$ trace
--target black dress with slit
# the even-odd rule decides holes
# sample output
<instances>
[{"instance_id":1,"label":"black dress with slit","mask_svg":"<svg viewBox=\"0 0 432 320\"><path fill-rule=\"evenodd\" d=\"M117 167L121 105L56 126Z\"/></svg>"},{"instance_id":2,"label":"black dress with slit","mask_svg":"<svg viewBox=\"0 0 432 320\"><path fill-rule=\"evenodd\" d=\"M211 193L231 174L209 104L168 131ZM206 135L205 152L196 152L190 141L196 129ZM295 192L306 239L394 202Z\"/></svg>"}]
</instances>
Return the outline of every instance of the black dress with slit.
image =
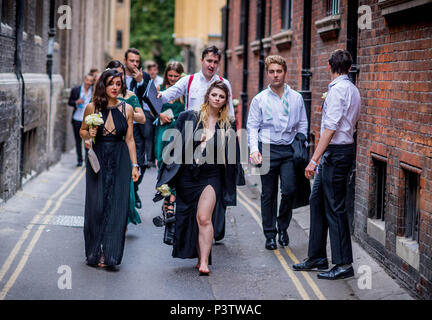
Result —
<instances>
[{"instance_id":1,"label":"black dress with slit","mask_svg":"<svg viewBox=\"0 0 432 320\"><path fill-rule=\"evenodd\" d=\"M218 151L217 140L214 133L213 137L206 142L206 147L201 151L200 141L194 143L194 155L198 154L202 154L202 159L208 160L201 164L186 164L181 167L175 180L176 192L176 210L175 214L176 220L172 256L179 258L194 258L198 257L197 247L198 239L197 206L202 192L208 186L212 187L216 196L216 203L221 202L224 168L224 164L217 164L217 149ZM212 147L214 152L206 158L206 154Z\"/></svg>"},{"instance_id":2,"label":"black dress with slit","mask_svg":"<svg viewBox=\"0 0 432 320\"><path fill-rule=\"evenodd\" d=\"M189 110L181 113L176 123L177 130L170 143L172 149L165 155L171 155L175 161L168 161L164 160L158 173L156 188L166 184L176 189L175 231L172 256L179 258L198 258L197 244L198 244L197 206L201 195L206 186L211 186L215 192L216 202L212 218L215 239L222 239L224 235L225 223L225 215L227 206L236 206L236 185L244 185L245 181L242 167L240 161L240 151L236 131L236 122L232 120L230 124L231 130L230 134L225 134L222 138L218 125L212 138L207 141L204 151L199 150L201 142L195 140L195 131L202 129L202 123L198 125L199 112ZM200 154L201 162L190 158L190 148L195 156ZM181 147L180 158L177 159L175 150ZM225 159L221 161L218 157ZM210 254L209 263L211 258Z\"/></svg>"},{"instance_id":3,"label":"black dress with slit","mask_svg":"<svg viewBox=\"0 0 432 320\"><path fill-rule=\"evenodd\" d=\"M104 121L104 125L99 126L93 147L100 164L100 171L96 174L88 162L86 167L86 193L84 223L85 253L88 265L98 265L103 255L103 264L110 266L121 264L124 248L126 228L128 221L130 195L131 165L129 151L125 139L128 127L125 103L123 102L118 105L101 112ZM114 129L110 130L106 127L107 123L113 125Z\"/></svg>"}]
</instances>

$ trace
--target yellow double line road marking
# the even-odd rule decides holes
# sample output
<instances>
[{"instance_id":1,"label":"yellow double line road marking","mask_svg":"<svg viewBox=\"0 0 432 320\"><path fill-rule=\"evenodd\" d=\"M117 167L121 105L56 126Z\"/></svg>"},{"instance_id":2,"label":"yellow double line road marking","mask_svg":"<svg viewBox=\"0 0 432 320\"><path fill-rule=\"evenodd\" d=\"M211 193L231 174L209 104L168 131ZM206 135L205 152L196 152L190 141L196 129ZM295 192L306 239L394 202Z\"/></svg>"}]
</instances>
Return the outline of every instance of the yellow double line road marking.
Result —
<instances>
[{"instance_id":1,"label":"yellow double line road marking","mask_svg":"<svg viewBox=\"0 0 432 320\"><path fill-rule=\"evenodd\" d=\"M297 277L294 273L290 268L278 249L273 251L276 256L284 269L292 280L303 300L310 300L310 298L303 286ZM260 207L255 203L246 197L244 193L237 188L237 193L242 197L238 197L239 202L244 206L251 215L258 225L262 228L262 223L256 212L260 213L261 211ZM325 296L322 293L316 284L307 272L301 270L301 273L312 290L319 300L326 300ZM296 265L299 261L292 251L288 246L284 248L289 257ZM255 210L252 208L254 206Z\"/></svg>"},{"instance_id":2,"label":"yellow double line road marking","mask_svg":"<svg viewBox=\"0 0 432 320\"><path fill-rule=\"evenodd\" d=\"M0 293L0 300L4 299L8 292L15 282L25 265L45 226L51 219L54 214L58 211L63 201L72 191L81 179L85 172L85 167L81 168L77 168L73 174L68 179L47 201L44 207L32 220L23 233L15 246L0 270L0 282L2 280L8 271L19 252L23 244L30 234L33 227L35 225L45 216L41 224L28 245L17 267ZM54 208L46 215L45 215L55 200L62 192L64 192L55 204Z\"/></svg>"}]
</instances>

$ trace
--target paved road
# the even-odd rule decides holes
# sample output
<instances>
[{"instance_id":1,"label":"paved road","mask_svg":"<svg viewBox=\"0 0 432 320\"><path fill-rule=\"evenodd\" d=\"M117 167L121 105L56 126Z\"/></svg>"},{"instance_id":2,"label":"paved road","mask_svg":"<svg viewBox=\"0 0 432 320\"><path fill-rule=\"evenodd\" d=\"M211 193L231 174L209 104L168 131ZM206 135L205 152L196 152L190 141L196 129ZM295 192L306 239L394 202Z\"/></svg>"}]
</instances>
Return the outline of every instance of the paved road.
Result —
<instances>
[{"instance_id":1,"label":"paved road","mask_svg":"<svg viewBox=\"0 0 432 320\"><path fill-rule=\"evenodd\" d=\"M13 198L0 206L0 300L29 299L156 299L164 300L201 299L205 300L220 299L234 300L241 299L309 300L324 299L361 299L372 297L379 299L410 299L409 295L377 266L373 265L373 273L378 275L372 289L363 290L358 288L359 275L349 280L332 281L318 280L314 273L302 273L291 271L292 264L305 257L307 250L307 230L302 226L301 219L294 219L289 229L291 243L289 248L270 251L264 249L264 239L260 224L259 202L247 186L239 188L238 206L230 208L227 214L226 237L213 247L213 264L210 277L200 277L195 267L196 260L172 259L171 247L162 243L163 229L154 227L151 221L159 212L161 203L152 203L156 173L156 169L148 170L141 185L140 195L144 207L139 211L143 222L138 225L129 225L123 261L117 273L88 267L85 262L83 231L82 227L83 221L85 186L85 168L75 168L74 154L70 152L63 155L61 162L27 183ZM355 256L365 257L365 253L356 248ZM293 214L299 218L305 215L304 209Z\"/></svg>"}]
</instances>

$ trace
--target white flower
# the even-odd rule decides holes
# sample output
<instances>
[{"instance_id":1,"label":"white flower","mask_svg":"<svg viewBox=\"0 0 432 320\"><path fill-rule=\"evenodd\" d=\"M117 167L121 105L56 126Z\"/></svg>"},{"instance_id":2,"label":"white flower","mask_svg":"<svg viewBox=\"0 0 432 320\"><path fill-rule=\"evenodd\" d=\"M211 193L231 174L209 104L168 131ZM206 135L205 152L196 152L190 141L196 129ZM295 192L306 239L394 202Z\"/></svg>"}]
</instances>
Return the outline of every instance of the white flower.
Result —
<instances>
[{"instance_id":1,"label":"white flower","mask_svg":"<svg viewBox=\"0 0 432 320\"><path fill-rule=\"evenodd\" d=\"M321 97L324 101L325 100L327 93L328 92L324 92Z\"/></svg>"},{"instance_id":2,"label":"white flower","mask_svg":"<svg viewBox=\"0 0 432 320\"><path fill-rule=\"evenodd\" d=\"M239 104L239 100L237 99L233 99L232 102L234 107L238 105Z\"/></svg>"}]
</instances>

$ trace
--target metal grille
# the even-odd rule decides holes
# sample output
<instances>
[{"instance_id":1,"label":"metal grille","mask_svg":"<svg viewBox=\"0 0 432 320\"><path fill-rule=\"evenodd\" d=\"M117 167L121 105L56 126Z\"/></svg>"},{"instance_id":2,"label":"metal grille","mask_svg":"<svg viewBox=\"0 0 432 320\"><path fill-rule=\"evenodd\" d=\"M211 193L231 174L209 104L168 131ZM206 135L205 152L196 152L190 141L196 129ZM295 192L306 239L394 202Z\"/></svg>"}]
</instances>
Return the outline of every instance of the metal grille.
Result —
<instances>
[{"instance_id":1,"label":"metal grille","mask_svg":"<svg viewBox=\"0 0 432 320\"><path fill-rule=\"evenodd\" d=\"M328 16L340 14L339 13L340 0L327 0L327 3L326 14Z\"/></svg>"}]
</instances>

